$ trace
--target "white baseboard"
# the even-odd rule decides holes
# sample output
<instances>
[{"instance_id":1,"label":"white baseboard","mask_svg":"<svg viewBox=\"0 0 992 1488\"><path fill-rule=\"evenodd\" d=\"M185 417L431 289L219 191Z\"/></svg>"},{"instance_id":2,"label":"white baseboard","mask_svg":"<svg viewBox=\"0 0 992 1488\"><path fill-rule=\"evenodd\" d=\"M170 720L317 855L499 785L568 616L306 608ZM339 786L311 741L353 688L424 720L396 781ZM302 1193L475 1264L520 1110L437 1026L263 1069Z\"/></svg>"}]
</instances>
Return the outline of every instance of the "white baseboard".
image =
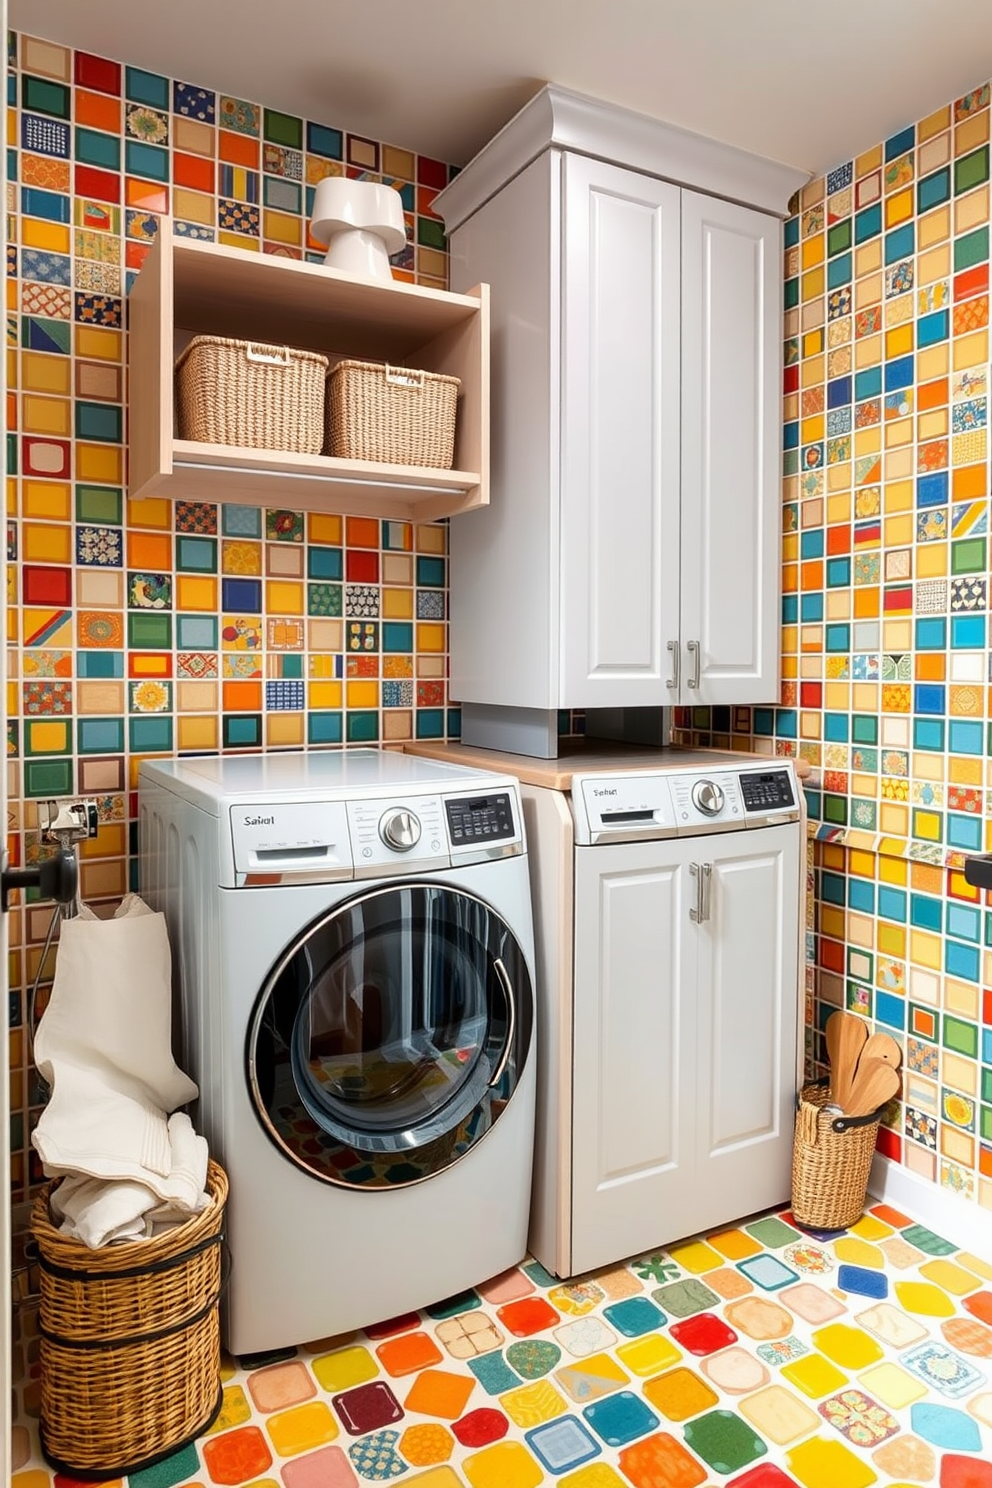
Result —
<instances>
[{"instance_id":1,"label":"white baseboard","mask_svg":"<svg viewBox=\"0 0 992 1488\"><path fill-rule=\"evenodd\" d=\"M920 1222L961 1249L969 1250L992 1263L992 1212L957 1194L920 1177L895 1161L876 1153L873 1160L868 1186L870 1194L876 1198L906 1212L909 1217Z\"/></svg>"}]
</instances>

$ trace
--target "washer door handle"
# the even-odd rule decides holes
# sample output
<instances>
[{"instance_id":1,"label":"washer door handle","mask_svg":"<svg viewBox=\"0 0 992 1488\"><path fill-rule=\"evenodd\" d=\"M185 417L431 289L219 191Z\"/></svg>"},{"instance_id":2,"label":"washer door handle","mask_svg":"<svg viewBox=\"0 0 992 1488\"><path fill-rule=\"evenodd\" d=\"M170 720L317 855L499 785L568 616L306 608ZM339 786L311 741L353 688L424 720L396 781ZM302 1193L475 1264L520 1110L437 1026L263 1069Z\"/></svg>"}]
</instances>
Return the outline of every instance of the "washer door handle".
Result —
<instances>
[{"instance_id":1,"label":"washer door handle","mask_svg":"<svg viewBox=\"0 0 992 1488\"><path fill-rule=\"evenodd\" d=\"M495 1087L501 1080L511 1053L515 1035L516 1013L514 990L508 973L504 964L500 958L495 958L493 965L504 991L509 1010L507 1035L503 1053L496 1069L488 1084L490 1088Z\"/></svg>"}]
</instances>

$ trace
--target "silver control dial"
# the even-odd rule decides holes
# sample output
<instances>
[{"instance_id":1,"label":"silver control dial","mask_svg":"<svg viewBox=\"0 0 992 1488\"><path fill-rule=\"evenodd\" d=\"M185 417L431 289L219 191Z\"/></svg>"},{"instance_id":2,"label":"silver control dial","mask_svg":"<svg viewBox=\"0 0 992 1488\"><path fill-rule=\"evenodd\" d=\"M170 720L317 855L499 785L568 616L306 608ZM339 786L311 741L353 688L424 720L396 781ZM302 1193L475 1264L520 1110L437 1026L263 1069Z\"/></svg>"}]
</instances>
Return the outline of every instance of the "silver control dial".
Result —
<instances>
[{"instance_id":1,"label":"silver control dial","mask_svg":"<svg viewBox=\"0 0 992 1488\"><path fill-rule=\"evenodd\" d=\"M707 780L700 780L693 785L691 793L692 801L698 810L707 816L714 816L718 814L724 803L724 793L721 787L714 782Z\"/></svg>"},{"instance_id":2,"label":"silver control dial","mask_svg":"<svg viewBox=\"0 0 992 1488\"><path fill-rule=\"evenodd\" d=\"M399 808L385 812L379 823L379 834L383 842L389 847L401 852L410 851L418 842L421 835L421 823L417 816L407 808Z\"/></svg>"}]
</instances>

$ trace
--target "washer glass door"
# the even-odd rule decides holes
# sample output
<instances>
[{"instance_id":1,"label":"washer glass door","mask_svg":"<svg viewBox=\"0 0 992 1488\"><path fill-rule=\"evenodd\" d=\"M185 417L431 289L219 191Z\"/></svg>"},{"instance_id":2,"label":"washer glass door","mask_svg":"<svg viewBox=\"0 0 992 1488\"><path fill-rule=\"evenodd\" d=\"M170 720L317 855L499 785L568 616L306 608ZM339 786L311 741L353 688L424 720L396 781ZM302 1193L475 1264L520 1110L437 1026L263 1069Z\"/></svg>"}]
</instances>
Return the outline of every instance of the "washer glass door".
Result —
<instances>
[{"instance_id":1,"label":"washer glass door","mask_svg":"<svg viewBox=\"0 0 992 1488\"><path fill-rule=\"evenodd\" d=\"M533 991L522 950L503 919L472 895L439 884L390 884L355 897L309 925L270 972L256 1003L248 1033L247 1069L250 1094L266 1131L289 1158L313 1175L342 1186L395 1187L431 1176L457 1160L493 1126L513 1093L528 1055L533 1024Z\"/></svg>"}]
</instances>

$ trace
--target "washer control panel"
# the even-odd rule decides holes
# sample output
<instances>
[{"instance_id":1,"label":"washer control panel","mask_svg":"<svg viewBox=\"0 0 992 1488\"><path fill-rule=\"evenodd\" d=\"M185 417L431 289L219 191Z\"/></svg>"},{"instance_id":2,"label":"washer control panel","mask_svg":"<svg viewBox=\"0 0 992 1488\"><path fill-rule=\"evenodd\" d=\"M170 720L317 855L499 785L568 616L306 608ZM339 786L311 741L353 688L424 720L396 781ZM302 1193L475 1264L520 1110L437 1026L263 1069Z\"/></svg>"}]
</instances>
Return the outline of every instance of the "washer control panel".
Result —
<instances>
[{"instance_id":1,"label":"washer control panel","mask_svg":"<svg viewBox=\"0 0 992 1488\"><path fill-rule=\"evenodd\" d=\"M673 766L642 773L619 771L573 775L571 801L577 846L687 836L777 825L800 819L798 793L791 764L743 763L727 768L726 758L715 757L712 766L694 763L693 768Z\"/></svg>"},{"instance_id":2,"label":"washer control panel","mask_svg":"<svg viewBox=\"0 0 992 1488\"><path fill-rule=\"evenodd\" d=\"M470 843L486 843L516 837L516 832L509 792L498 792L493 794L445 800L445 807L452 844L457 847Z\"/></svg>"},{"instance_id":3,"label":"washer control panel","mask_svg":"<svg viewBox=\"0 0 992 1488\"><path fill-rule=\"evenodd\" d=\"M740 778L745 807L748 813L762 813L783 808L794 808L796 804L790 772L784 768L743 774Z\"/></svg>"}]
</instances>

